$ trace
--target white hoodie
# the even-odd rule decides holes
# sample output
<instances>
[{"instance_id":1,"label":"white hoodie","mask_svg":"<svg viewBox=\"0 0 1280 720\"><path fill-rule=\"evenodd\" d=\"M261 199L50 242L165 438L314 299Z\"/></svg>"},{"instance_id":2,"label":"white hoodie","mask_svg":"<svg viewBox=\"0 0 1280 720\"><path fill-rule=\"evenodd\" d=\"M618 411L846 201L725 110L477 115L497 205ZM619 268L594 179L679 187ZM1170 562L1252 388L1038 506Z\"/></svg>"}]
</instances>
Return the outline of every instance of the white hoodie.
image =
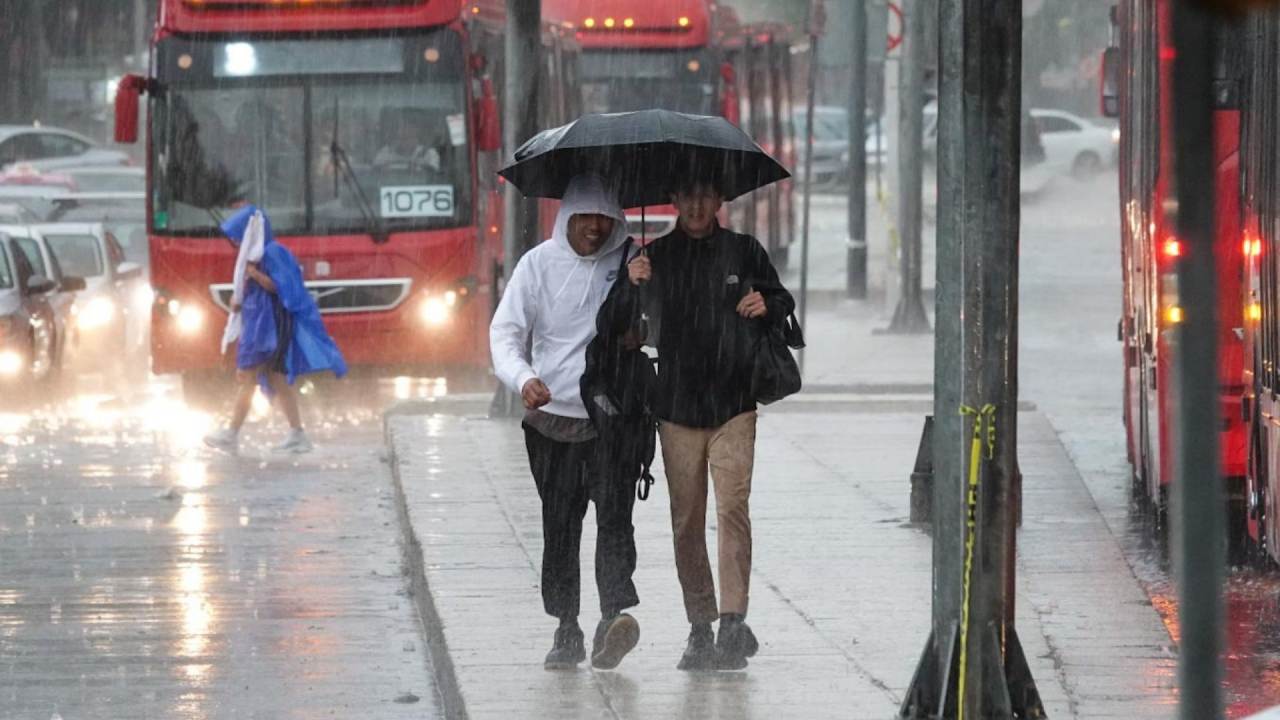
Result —
<instances>
[{"instance_id":1,"label":"white hoodie","mask_svg":"<svg viewBox=\"0 0 1280 720\"><path fill-rule=\"evenodd\" d=\"M490 326L491 354L497 378L517 394L531 378L540 378L550 390L552 401L541 409L551 414L577 418L588 417L580 393L580 381L585 369L585 349L596 333L596 316L616 277L626 236L626 219L612 192L596 176L578 176L569 183L556 218L553 236L527 252L517 264ZM575 214L600 214L615 218L613 232L598 252L590 256L580 256L569 244L567 236L568 219Z\"/></svg>"}]
</instances>

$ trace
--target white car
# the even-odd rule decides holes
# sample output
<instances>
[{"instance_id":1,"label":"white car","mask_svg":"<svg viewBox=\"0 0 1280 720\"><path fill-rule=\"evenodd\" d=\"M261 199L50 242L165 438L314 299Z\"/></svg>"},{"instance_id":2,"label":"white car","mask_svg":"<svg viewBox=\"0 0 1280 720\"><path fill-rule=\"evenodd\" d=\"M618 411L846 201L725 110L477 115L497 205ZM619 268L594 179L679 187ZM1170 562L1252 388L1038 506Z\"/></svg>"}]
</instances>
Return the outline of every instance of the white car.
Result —
<instances>
[{"instance_id":1,"label":"white car","mask_svg":"<svg viewBox=\"0 0 1280 720\"><path fill-rule=\"evenodd\" d=\"M123 152L102 148L91 139L77 133L58 128L23 125L0 125L0 169L19 163L29 164L34 169L44 171L68 167L79 167L89 165L128 165L129 157Z\"/></svg>"},{"instance_id":2,"label":"white car","mask_svg":"<svg viewBox=\"0 0 1280 720\"><path fill-rule=\"evenodd\" d=\"M1117 129L1101 125L1064 111L1032 108L1029 112L1037 125L1046 157L1046 165L1058 174L1069 174L1080 180L1090 179L1104 169L1113 166L1116 158L1119 138Z\"/></svg>"},{"instance_id":3,"label":"white car","mask_svg":"<svg viewBox=\"0 0 1280 720\"><path fill-rule=\"evenodd\" d=\"M67 342L71 364L80 369L145 367L145 325L149 318L149 300L140 265L127 260L123 249L101 223L78 223L61 222L30 225L30 229L51 256L64 276L82 278L86 285L76 296L71 308Z\"/></svg>"}]
</instances>

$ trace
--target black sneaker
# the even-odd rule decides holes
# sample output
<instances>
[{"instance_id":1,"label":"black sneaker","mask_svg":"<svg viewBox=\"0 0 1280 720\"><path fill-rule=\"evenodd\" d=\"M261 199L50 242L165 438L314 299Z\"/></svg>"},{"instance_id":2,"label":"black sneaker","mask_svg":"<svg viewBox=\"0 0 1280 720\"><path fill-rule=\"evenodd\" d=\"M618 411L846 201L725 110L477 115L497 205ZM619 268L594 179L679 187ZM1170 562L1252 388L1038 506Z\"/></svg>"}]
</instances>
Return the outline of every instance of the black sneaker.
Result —
<instances>
[{"instance_id":1,"label":"black sneaker","mask_svg":"<svg viewBox=\"0 0 1280 720\"><path fill-rule=\"evenodd\" d=\"M747 666L747 658L753 657L758 651L759 643L742 615L726 614L721 619L716 645L717 664L720 669L739 670Z\"/></svg>"},{"instance_id":2,"label":"black sneaker","mask_svg":"<svg viewBox=\"0 0 1280 720\"><path fill-rule=\"evenodd\" d=\"M583 633L576 623L569 625L561 625L555 632L553 647L546 656L543 667L548 670L559 670L572 669L585 660L584 637Z\"/></svg>"},{"instance_id":3,"label":"black sneaker","mask_svg":"<svg viewBox=\"0 0 1280 720\"><path fill-rule=\"evenodd\" d=\"M624 612L610 618L602 619L597 627L593 645L592 666L598 669L610 670L616 668L621 661L638 643L639 635L639 625L635 618Z\"/></svg>"},{"instance_id":4,"label":"black sneaker","mask_svg":"<svg viewBox=\"0 0 1280 720\"><path fill-rule=\"evenodd\" d=\"M689 635L687 646L678 664L676 669L690 671L713 670L717 667L716 657L715 638L709 624L694 624Z\"/></svg>"}]
</instances>

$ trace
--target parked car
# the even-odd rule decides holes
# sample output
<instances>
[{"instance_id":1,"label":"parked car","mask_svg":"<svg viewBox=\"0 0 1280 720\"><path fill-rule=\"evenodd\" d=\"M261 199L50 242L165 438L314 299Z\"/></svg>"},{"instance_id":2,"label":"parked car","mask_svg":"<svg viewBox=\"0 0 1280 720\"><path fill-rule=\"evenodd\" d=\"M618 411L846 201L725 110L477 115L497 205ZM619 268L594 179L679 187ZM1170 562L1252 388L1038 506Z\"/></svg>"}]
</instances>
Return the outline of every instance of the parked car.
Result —
<instances>
[{"instance_id":1,"label":"parked car","mask_svg":"<svg viewBox=\"0 0 1280 720\"><path fill-rule=\"evenodd\" d=\"M1115 165L1119 136L1114 128L1105 126L1063 111L1033 108L1030 112L1037 125L1045 151L1047 164L1060 174L1069 174L1080 180L1090 179L1104 169Z\"/></svg>"},{"instance_id":2,"label":"parked car","mask_svg":"<svg viewBox=\"0 0 1280 720\"><path fill-rule=\"evenodd\" d=\"M23 125L0 125L0 169L19 163L28 163L37 170L45 171L59 168L92 165L127 165L130 161L128 155L123 152L103 148L89 138L74 132L58 128Z\"/></svg>"},{"instance_id":3,"label":"parked car","mask_svg":"<svg viewBox=\"0 0 1280 720\"><path fill-rule=\"evenodd\" d=\"M146 367L146 324L149 320L149 303L140 313L134 302L138 295L138 287L145 283L141 265L128 261L122 247L101 223L40 223L30 227L64 275L83 279L85 286L76 296L69 310L70 320L67 346L73 367L83 369Z\"/></svg>"},{"instance_id":4,"label":"parked car","mask_svg":"<svg viewBox=\"0 0 1280 720\"><path fill-rule=\"evenodd\" d=\"M838 106L815 106L814 111L812 172L815 186L826 189L847 184L849 159L848 126L848 114L846 108ZM888 150L887 139L884 134L884 122L879 123L881 142L877 143L875 117L868 117L866 125L865 149L868 167L874 167L882 162ZM795 175L803 181L805 150L804 133L807 126L807 112L804 107L793 109L792 118L797 140L797 155Z\"/></svg>"},{"instance_id":5,"label":"parked car","mask_svg":"<svg viewBox=\"0 0 1280 720\"><path fill-rule=\"evenodd\" d=\"M140 198L145 191L145 172L141 167L107 166L83 166L58 169L57 173L69 177L73 183L73 192L88 193L137 193Z\"/></svg>"},{"instance_id":6,"label":"parked car","mask_svg":"<svg viewBox=\"0 0 1280 720\"><path fill-rule=\"evenodd\" d=\"M10 235L0 229L0 382L20 389L32 382L43 384L55 379L61 365L63 348L59 336L59 324L48 295L58 289L55 281L38 273Z\"/></svg>"}]
</instances>

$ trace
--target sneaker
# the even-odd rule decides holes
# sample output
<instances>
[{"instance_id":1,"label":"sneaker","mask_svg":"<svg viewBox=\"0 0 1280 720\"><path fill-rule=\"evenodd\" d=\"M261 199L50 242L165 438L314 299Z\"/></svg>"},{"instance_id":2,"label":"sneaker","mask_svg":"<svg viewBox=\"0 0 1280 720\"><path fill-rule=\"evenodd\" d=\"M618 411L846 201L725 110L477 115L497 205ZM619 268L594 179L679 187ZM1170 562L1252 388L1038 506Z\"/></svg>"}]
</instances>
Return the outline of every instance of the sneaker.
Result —
<instances>
[{"instance_id":1,"label":"sneaker","mask_svg":"<svg viewBox=\"0 0 1280 720\"><path fill-rule=\"evenodd\" d=\"M211 448L224 451L232 454L236 454L238 450L238 433L230 428L225 428L221 430L207 435L203 439L205 445Z\"/></svg>"},{"instance_id":2,"label":"sneaker","mask_svg":"<svg viewBox=\"0 0 1280 720\"><path fill-rule=\"evenodd\" d=\"M291 430L289 434L283 442L273 448L273 453L290 454L302 454L310 452L315 448L307 437L304 431L300 429Z\"/></svg>"},{"instance_id":3,"label":"sneaker","mask_svg":"<svg viewBox=\"0 0 1280 720\"><path fill-rule=\"evenodd\" d=\"M709 623L693 624L686 648L677 666L679 670L691 671L712 670L717 668L716 658L715 637Z\"/></svg>"},{"instance_id":4,"label":"sneaker","mask_svg":"<svg viewBox=\"0 0 1280 720\"><path fill-rule=\"evenodd\" d=\"M637 645L639 637L639 625L635 618L624 612L611 618L602 619L597 627L592 656L592 666L598 669L610 670L616 668L624 657Z\"/></svg>"},{"instance_id":5,"label":"sneaker","mask_svg":"<svg viewBox=\"0 0 1280 720\"><path fill-rule=\"evenodd\" d=\"M555 631L553 646L544 660L544 668L548 670L563 670L572 669L585 660L584 635L575 621L571 624L563 624Z\"/></svg>"},{"instance_id":6,"label":"sneaker","mask_svg":"<svg viewBox=\"0 0 1280 720\"><path fill-rule=\"evenodd\" d=\"M758 653L759 643L751 629L745 622L744 616L736 614L726 614L721 617L716 646L717 663L720 669L739 670L747 666L747 659Z\"/></svg>"}]
</instances>

